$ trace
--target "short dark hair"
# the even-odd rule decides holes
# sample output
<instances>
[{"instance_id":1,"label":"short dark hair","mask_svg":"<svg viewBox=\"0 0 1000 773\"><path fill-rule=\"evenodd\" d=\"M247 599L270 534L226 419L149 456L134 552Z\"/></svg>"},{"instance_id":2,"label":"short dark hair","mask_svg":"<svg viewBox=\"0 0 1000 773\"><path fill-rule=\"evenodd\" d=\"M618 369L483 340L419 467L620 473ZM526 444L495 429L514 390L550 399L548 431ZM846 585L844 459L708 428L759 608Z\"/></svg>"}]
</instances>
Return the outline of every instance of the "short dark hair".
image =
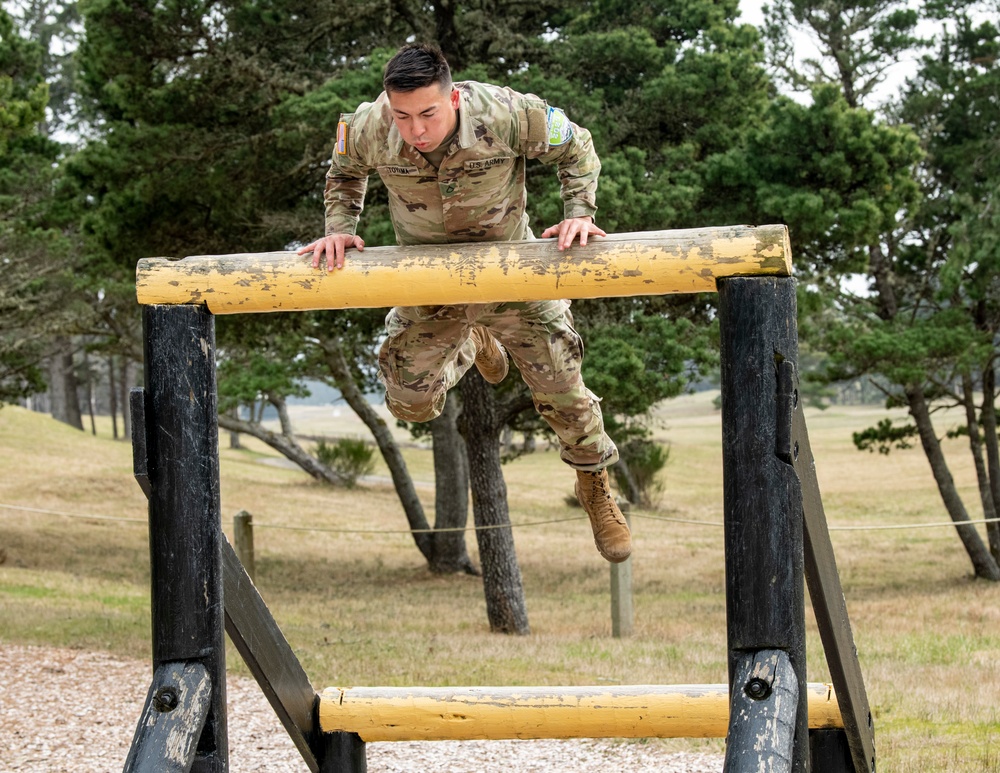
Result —
<instances>
[{"instance_id":1,"label":"short dark hair","mask_svg":"<svg viewBox=\"0 0 1000 773\"><path fill-rule=\"evenodd\" d=\"M434 84L439 84L442 89L450 88L452 84L450 68L440 49L434 46L425 44L407 44L400 49L385 66L383 73L383 86L386 91L408 92Z\"/></svg>"}]
</instances>

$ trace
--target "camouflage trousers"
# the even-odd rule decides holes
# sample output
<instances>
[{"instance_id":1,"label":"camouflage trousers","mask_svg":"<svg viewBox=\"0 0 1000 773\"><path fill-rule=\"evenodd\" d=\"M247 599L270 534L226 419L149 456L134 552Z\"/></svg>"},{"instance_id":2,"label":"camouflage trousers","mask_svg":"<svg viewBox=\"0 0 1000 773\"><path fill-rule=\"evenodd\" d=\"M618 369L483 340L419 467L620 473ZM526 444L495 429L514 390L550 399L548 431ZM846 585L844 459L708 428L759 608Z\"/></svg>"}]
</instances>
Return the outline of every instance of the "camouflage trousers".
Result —
<instances>
[{"instance_id":1,"label":"camouflage trousers","mask_svg":"<svg viewBox=\"0 0 1000 773\"><path fill-rule=\"evenodd\" d=\"M474 325L486 327L506 348L532 394L535 408L560 439L562 460L578 470L598 470L618 461L618 450L605 431L599 399L585 387L581 374L583 343L572 324L569 300L412 307L394 307L386 317L387 337L379 352L380 376L385 387L387 406L393 415L406 421L423 422L434 418L442 412L448 391L474 364L476 349L469 336Z\"/></svg>"}]
</instances>

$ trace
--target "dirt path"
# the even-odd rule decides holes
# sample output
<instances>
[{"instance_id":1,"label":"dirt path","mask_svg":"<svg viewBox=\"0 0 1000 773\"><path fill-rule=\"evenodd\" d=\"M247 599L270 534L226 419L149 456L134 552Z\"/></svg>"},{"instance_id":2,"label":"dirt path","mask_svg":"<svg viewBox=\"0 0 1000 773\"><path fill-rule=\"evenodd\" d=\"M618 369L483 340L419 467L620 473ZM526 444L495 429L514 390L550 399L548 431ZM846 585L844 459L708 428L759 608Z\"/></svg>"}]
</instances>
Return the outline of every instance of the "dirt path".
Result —
<instances>
[{"instance_id":1,"label":"dirt path","mask_svg":"<svg viewBox=\"0 0 1000 773\"><path fill-rule=\"evenodd\" d=\"M150 674L150 664L119 659L106 654L61 648L30 647L0 643L0 770L45 773L99 773L121 771L147 690ZM669 752L656 742L546 741L484 741L405 743L376 743L368 745L368 770L373 773L604 773L615 769L643 773L719 773L723 768L721 755ZM227 683L229 699L230 766L235 773L276 773L308 771L304 763L253 680L230 676Z\"/></svg>"}]
</instances>

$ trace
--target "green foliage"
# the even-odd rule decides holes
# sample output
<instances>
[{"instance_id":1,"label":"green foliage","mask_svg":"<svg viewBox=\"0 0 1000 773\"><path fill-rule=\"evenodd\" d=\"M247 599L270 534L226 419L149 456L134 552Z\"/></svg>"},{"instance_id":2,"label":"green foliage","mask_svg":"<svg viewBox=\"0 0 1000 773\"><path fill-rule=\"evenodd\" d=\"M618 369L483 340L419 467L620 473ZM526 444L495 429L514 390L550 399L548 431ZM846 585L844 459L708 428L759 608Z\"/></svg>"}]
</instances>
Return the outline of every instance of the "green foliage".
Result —
<instances>
[{"instance_id":1,"label":"green foliage","mask_svg":"<svg viewBox=\"0 0 1000 773\"><path fill-rule=\"evenodd\" d=\"M911 439L919 433L916 426L908 423L901 426L894 426L893 421L887 418L879 421L876 426L869 427L862 431L852 433L853 442L858 450L866 450L872 453L877 449L880 454L888 455L893 448L902 450L912 448Z\"/></svg>"},{"instance_id":2,"label":"green foliage","mask_svg":"<svg viewBox=\"0 0 1000 773\"><path fill-rule=\"evenodd\" d=\"M1000 31L994 21L977 22L967 9L955 3L956 18L943 33L936 54L925 58L918 76L910 86L900 110L901 117L916 126L928 149L923 169L926 191L926 204L918 214L917 225L924 236L919 243L922 249L907 256L914 270L941 272L934 285L941 297L967 303L978 324L998 327L998 301L995 284L999 258L1000 221L995 204L1000 176L1000 155L996 127L1000 118L1000 106L996 98L1000 75L997 54L1000 49Z\"/></svg>"},{"instance_id":3,"label":"green foliage","mask_svg":"<svg viewBox=\"0 0 1000 773\"><path fill-rule=\"evenodd\" d=\"M304 397L309 394L303 382L308 373L302 351L302 339L291 336L272 335L272 331L284 329L283 321L272 315L255 315L237 320L227 320L220 325L226 333L219 338L229 342L220 347L220 360L217 367L219 383L219 410L225 412L240 406L247 406L272 396L283 398L291 396Z\"/></svg>"},{"instance_id":4,"label":"green foliage","mask_svg":"<svg viewBox=\"0 0 1000 773\"><path fill-rule=\"evenodd\" d=\"M375 457L376 449L361 439L341 438L330 444L322 440L318 441L315 450L315 456L322 463L342 475L346 486L352 488L356 485L359 478L372 474L375 468L376 461Z\"/></svg>"},{"instance_id":5,"label":"green foliage","mask_svg":"<svg viewBox=\"0 0 1000 773\"><path fill-rule=\"evenodd\" d=\"M748 135L746 144L712 159L709 176L714 192L731 206L738 222L781 222L790 225L796 269L837 276L866 269L868 246L893 227L898 213L916 204L919 192L911 170L921 155L916 135L905 127L894 127L878 121L867 109L851 108L834 85L816 87L811 105L802 105L784 97L773 100L764 123Z\"/></svg>"},{"instance_id":6,"label":"green foliage","mask_svg":"<svg viewBox=\"0 0 1000 773\"><path fill-rule=\"evenodd\" d=\"M4 277L0 287L0 405L45 389L41 364L51 331L67 323L73 308L66 296L74 281L68 264L70 243L62 227L66 225L54 216L51 197L60 147L44 136L41 129L48 97L41 49L37 44L20 36L7 12L0 10L0 268Z\"/></svg>"},{"instance_id":7,"label":"green foliage","mask_svg":"<svg viewBox=\"0 0 1000 773\"><path fill-rule=\"evenodd\" d=\"M585 329L587 351L584 363L584 378L590 389L602 397L606 423L615 428L625 417L642 415L659 401L680 394L686 390L690 381L706 374L718 355L711 346L710 331L685 319L671 320L664 316L648 314L636 308L626 321L601 323Z\"/></svg>"},{"instance_id":8,"label":"green foliage","mask_svg":"<svg viewBox=\"0 0 1000 773\"><path fill-rule=\"evenodd\" d=\"M688 3L540 2L527 9L502 1L492 14L473 4L420 6L404 2L387 14L383 3L360 2L346 19L327 1L318 4L131 0L90 0L84 7L86 38L80 50L81 75L91 111L104 122L101 137L74 158L68 169L71 188L84 207L83 225L93 272L127 281L139 256L276 250L301 243L318 234L322 221L323 177L338 116L378 94L383 63L407 36L438 40L451 60L457 77L489 78L541 95L592 130L605 167L600 194L601 224L614 231L640 230L706 222L700 210L705 159L730 147L762 115L768 91L755 30L733 24L737 3L694 0ZM649 310L647 318L669 313L669 322L615 321L605 334L586 322L590 368L608 410L624 417L641 415L656 397L676 394L689 378L711 366L694 327L683 328L685 315L703 313L702 305ZM227 403L292 388L304 374L323 378L322 340L343 330L341 318L309 314L312 324L280 318L267 331L284 356L262 358L236 325L219 324L219 350L236 364L220 366L220 389ZM536 230L562 219L557 181L551 169L529 166L530 209ZM373 178L361 231L368 245L393 243L384 190ZM355 337L348 346L358 377L369 378L372 338Z\"/></svg>"},{"instance_id":9,"label":"green foliage","mask_svg":"<svg viewBox=\"0 0 1000 773\"><path fill-rule=\"evenodd\" d=\"M655 503L665 486L665 482L660 475L670 459L670 446L658 443L647 437L635 437L618 446L621 457L626 463L634 484L638 490L642 503ZM619 490L628 491L628 485L622 467L615 465L610 468Z\"/></svg>"},{"instance_id":10,"label":"green foliage","mask_svg":"<svg viewBox=\"0 0 1000 773\"><path fill-rule=\"evenodd\" d=\"M0 157L7 155L9 142L13 139L28 137L35 133L36 125L44 119L44 112L48 99L48 88L41 71L41 51L37 45L20 37L15 31L13 21L7 12L0 8Z\"/></svg>"},{"instance_id":11,"label":"green foliage","mask_svg":"<svg viewBox=\"0 0 1000 773\"><path fill-rule=\"evenodd\" d=\"M528 8L511 2L438 4L357 2L346 15L330 0L315 3L182 0L90 0L82 5L87 34L79 53L83 103L97 128L91 143L70 161L63 191L81 211L88 292L106 299L100 313L120 330L135 312L127 291L139 256L279 250L305 242L321 229L323 180L338 115L378 95L383 62L408 37L439 41L459 76L494 80L541 95L592 131L603 163L597 222L616 232L739 222L788 222L798 272L817 288L803 308L803 336L829 372L853 376L874 369L900 381L921 381L930 367L946 372L986 355L996 315L990 278L996 274L996 212L986 205L996 188L994 69L990 25L959 24L925 74L905 114L912 130L858 108L867 76L900 51L918 49L913 11L894 1L823 4L798 0L774 4L791 20L841 34L842 77L822 79L812 67L810 103L775 97L757 30L736 22L736 0L539 2ZM677 394L714 367L713 298L637 299L579 303L573 307L588 350L585 375L616 432L629 432L655 401ZM305 378L328 378L323 341L339 336L356 376L371 387L379 311L359 314L276 315L265 323L219 321L220 387L225 404L296 392ZM885 244L902 259L896 283L912 326L874 309L839 305L831 292L845 272L869 271L872 249ZM528 166L530 211L535 232L562 217L557 181L550 168ZM373 178L361 231L369 245L393 243L384 190ZM899 237L898 220L921 207L920 231L935 248ZM971 326L945 313L968 302L979 304ZM919 161L932 172L922 202L913 171ZM962 3L940 14L962 20Z\"/></svg>"},{"instance_id":12,"label":"green foliage","mask_svg":"<svg viewBox=\"0 0 1000 773\"><path fill-rule=\"evenodd\" d=\"M852 325L845 325L829 332L826 340L830 348L831 374L838 378L859 372L880 372L896 385L917 386L923 383L929 372L953 373L989 356L992 344L988 337L973 327L961 310L953 309L916 320L882 320L875 318Z\"/></svg>"}]
</instances>

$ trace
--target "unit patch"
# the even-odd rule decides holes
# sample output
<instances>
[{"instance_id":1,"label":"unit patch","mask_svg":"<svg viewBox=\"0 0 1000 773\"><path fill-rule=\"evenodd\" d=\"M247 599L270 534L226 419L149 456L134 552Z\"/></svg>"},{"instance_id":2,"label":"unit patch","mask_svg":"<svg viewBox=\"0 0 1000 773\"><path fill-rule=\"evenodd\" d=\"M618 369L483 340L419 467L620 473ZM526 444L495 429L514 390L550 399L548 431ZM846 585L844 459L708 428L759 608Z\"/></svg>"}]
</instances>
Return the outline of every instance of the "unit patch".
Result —
<instances>
[{"instance_id":1,"label":"unit patch","mask_svg":"<svg viewBox=\"0 0 1000 773\"><path fill-rule=\"evenodd\" d=\"M347 145L348 124L344 121L339 121L337 128L336 153L339 155L346 155L347 151L346 149Z\"/></svg>"},{"instance_id":2,"label":"unit patch","mask_svg":"<svg viewBox=\"0 0 1000 773\"><path fill-rule=\"evenodd\" d=\"M549 146L559 146L566 143L572 136L572 125L563 111L557 108L549 107L547 115L548 139Z\"/></svg>"}]
</instances>

